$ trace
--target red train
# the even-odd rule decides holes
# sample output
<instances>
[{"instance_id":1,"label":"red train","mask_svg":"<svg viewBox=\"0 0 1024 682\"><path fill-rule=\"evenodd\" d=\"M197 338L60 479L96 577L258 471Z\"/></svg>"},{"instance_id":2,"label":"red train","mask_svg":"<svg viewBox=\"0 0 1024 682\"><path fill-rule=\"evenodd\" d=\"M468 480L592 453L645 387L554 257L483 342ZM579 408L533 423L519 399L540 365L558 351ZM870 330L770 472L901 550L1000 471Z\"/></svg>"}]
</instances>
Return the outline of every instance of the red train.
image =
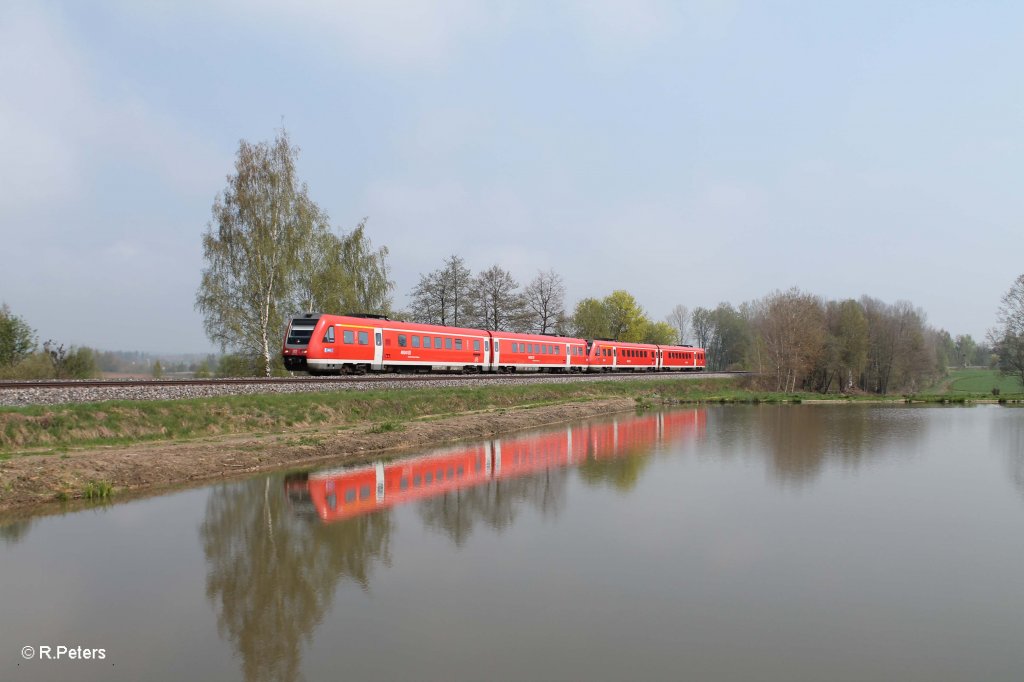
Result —
<instances>
[{"instance_id":1,"label":"red train","mask_svg":"<svg viewBox=\"0 0 1024 682\"><path fill-rule=\"evenodd\" d=\"M490 480L515 478L550 468L578 465L588 459L605 460L650 451L655 445L704 436L707 416L705 409L691 409L578 425L539 434L530 434L442 450L425 456L287 477L285 487L291 503L297 510L314 514L325 522L332 522L482 484Z\"/></svg>"},{"instance_id":2,"label":"red train","mask_svg":"<svg viewBox=\"0 0 1024 682\"><path fill-rule=\"evenodd\" d=\"M700 348L577 338L450 327L393 321L381 316L311 314L291 319L285 335L282 353L286 369L318 374L363 373L370 371L432 371L507 372L530 371L564 372L635 371L702 371L705 367L705 350Z\"/></svg>"}]
</instances>

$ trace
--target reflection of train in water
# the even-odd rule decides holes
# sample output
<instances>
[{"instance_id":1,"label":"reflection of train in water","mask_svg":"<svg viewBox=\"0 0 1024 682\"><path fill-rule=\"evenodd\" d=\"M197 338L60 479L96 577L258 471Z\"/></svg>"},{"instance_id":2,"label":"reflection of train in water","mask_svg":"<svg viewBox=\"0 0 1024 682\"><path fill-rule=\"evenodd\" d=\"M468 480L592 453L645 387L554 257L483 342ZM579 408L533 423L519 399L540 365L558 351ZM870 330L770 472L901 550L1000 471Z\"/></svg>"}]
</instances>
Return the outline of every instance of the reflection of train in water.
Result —
<instances>
[{"instance_id":1,"label":"reflection of train in water","mask_svg":"<svg viewBox=\"0 0 1024 682\"><path fill-rule=\"evenodd\" d=\"M550 468L579 464L587 460L611 459L644 452L656 445L703 434L706 422L706 410L692 409L571 426L560 430L503 439L449 449L422 456L349 468L330 470L287 477L285 486L293 506L300 511L304 508L327 523L485 483L490 480L517 477Z\"/></svg>"}]
</instances>

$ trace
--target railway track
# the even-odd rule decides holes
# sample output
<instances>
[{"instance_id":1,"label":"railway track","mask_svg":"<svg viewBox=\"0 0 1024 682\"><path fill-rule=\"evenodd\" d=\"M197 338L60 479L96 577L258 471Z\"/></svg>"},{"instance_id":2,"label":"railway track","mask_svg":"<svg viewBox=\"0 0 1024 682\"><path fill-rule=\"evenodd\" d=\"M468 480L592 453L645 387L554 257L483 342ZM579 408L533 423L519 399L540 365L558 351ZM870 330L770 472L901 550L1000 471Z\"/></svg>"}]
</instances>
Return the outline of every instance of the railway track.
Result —
<instances>
[{"instance_id":1,"label":"railway track","mask_svg":"<svg viewBox=\"0 0 1024 682\"><path fill-rule=\"evenodd\" d=\"M701 376L705 377L734 376L746 372L728 372L670 373L662 372L553 374L536 372L503 374L453 373L407 374L391 373L378 375L327 377L259 377L204 379L136 379L82 380L40 380L36 381L10 380L0 381L0 390L13 389L124 388L140 387L149 388L176 387L221 387L257 385L322 385L326 387L339 384L387 382L401 381L405 382L449 380L455 381L485 378L510 378L530 380L577 377L597 378L602 377L610 378L618 376Z\"/></svg>"}]
</instances>

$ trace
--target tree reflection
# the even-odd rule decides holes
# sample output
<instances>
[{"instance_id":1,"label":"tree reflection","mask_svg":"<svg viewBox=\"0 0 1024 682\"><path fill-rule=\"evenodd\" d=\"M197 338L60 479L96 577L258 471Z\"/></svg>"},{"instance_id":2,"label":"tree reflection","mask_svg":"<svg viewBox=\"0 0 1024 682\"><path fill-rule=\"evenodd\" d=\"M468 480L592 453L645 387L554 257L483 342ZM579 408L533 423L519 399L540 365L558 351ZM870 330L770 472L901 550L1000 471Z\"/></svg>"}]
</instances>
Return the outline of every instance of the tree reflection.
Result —
<instances>
[{"instance_id":1,"label":"tree reflection","mask_svg":"<svg viewBox=\"0 0 1024 682\"><path fill-rule=\"evenodd\" d=\"M1024 496L1024 419L1001 419L994 422L996 441L1002 444L1005 448L1011 479L1020 493ZM1010 407L1005 409L1019 411L1023 408ZM1024 416L1023 414L1016 413L1018 417Z\"/></svg>"},{"instance_id":2,"label":"tree reflection","mask_svg":"<svg viewBox=\"0 0 1024 682\"><path fill-rule=\"evenodd\" d=\"M912 408L885 408L861 406L786 406L731 407L716 414L714 439L724 456L763 452L775 479L787 484L800 484L817 479L828 462L839 462L848 467L859 467L865 460L898 452L901 445L921 436L917 415Z\"/></svg>"},{"instance_id":3,"label":"tree reflection","mask_svg":"<svg viewBox=\"0 0 1024 682\"><path fill-rule=\"evenodd\" d=\"M578 467L579 475L584 482L592 486L608 485L621 492L627 492L633 489L637 483L642 472L646 468L650 461L648 453L633 453L610 459L598 459L592 452L588 452L588 456Z\"/></svg>"},{"instance_id":4,"label":"tree reflection","mask_svg":"<svg viewBox=\"0 0 1024 682\"><path fill-rule=\"evenodd\" d=\"M25 520L14 521L0 526L0 538L6 544L15 544L23 539L27 534L32 525L32 519L23 519Z\"/></svg>"},{"instance_id":5,"label":"tree reflection","mask_svg":"<svg viewBox=\"0 0 1024 682\"><path fill-rule=\"evenodd\" d=\"M524 504L536 509L545 517L555 518L564 507L565 490L568 473L564 468L549 468L539 473L511 479L498 479L470 488L455 490L421 501L418 505L418 513L426 527L438 530L449 537L457 547L463 547L477 524L481 523L499 532L512 525Z\"/></svg>"},{"instance_id":6,"label":"tree reflection","mask_svg":"<svg viewBox=\"0 0 1024 682\"><path fill-rule=\"evenodd\" d=\"M309 522L289 511L279 476L216 487L208 500L200 533L207 562L207 595L216 610L220 634L230 639L241 660L246 681L299 679L302 646L310 641L314 630L330 607L337 583L345 577L367 589L372 568L378 562L390 562L389 544L393 526L390 512L386 510L329 525Z\"/></svg>"}]
</instances>

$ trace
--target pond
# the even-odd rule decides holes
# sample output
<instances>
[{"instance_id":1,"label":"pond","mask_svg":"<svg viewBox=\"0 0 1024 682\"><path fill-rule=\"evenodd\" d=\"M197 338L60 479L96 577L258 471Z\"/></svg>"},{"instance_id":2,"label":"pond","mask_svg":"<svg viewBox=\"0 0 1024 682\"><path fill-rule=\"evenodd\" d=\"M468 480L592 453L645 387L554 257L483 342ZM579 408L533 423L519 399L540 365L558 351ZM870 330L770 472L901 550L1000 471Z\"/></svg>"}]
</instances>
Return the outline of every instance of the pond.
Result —
<instances>
[{"instance_id":1,"label":"pond","mask_svg":"<svg viewBox=\"0 0 1024 682\"><path fill-rule=\"evenodd\" d=\"M559 679L586 680L1021 680L1024 675L1024 413L1010 407L800 406L726 406L621 415L355 466L272 475L0 526L0 680L319 680L323 679L488 680Z\"/></svg>"}]
</instances>

